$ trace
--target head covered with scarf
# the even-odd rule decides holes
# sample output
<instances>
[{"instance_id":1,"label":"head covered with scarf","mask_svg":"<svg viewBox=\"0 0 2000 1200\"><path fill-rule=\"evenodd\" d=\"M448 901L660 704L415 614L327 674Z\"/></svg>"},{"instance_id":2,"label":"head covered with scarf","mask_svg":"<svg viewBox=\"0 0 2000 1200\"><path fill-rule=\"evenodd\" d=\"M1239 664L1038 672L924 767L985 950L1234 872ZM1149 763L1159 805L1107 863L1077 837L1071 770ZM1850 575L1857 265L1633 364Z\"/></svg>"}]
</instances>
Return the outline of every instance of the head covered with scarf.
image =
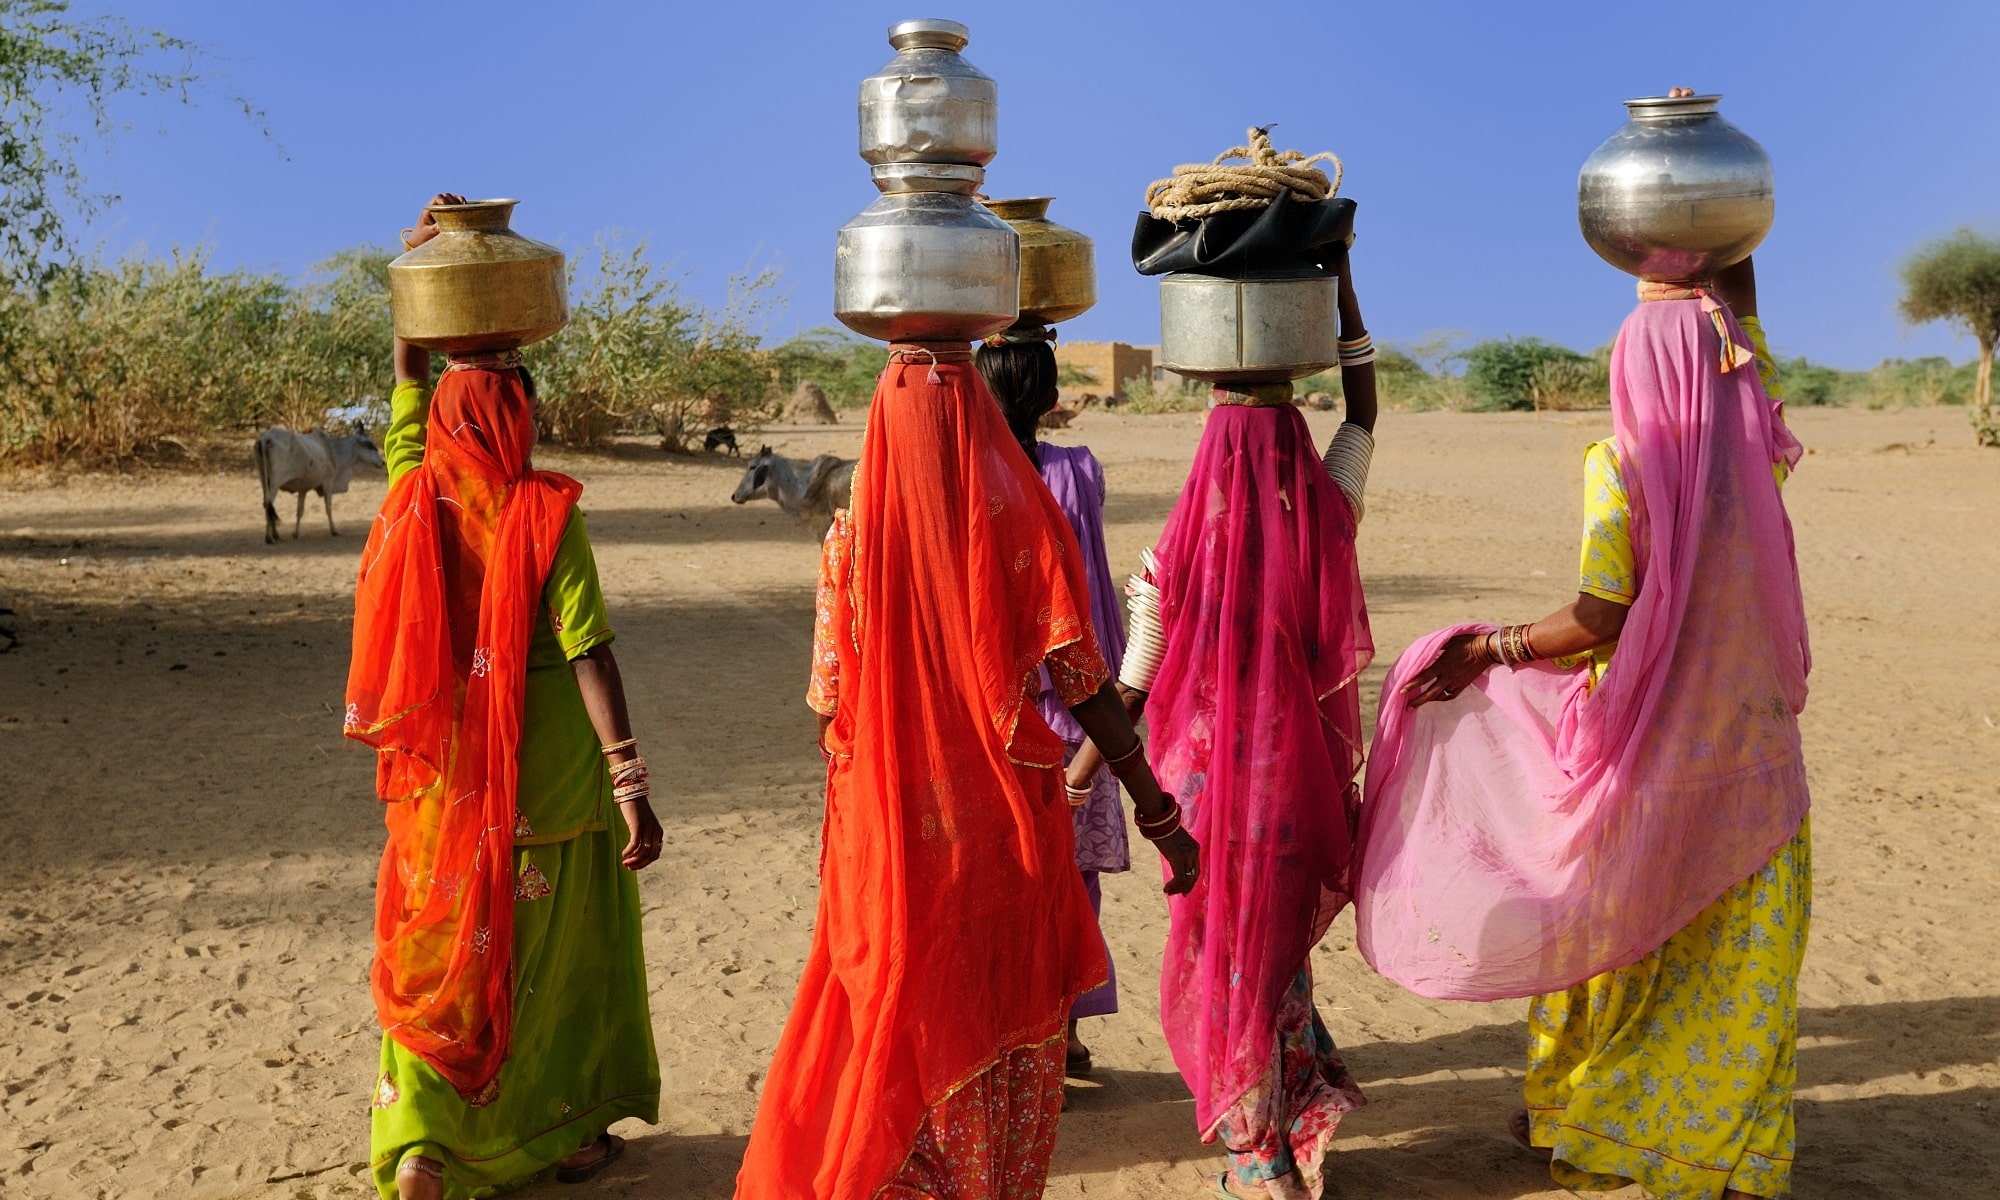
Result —
<instances>
[{"instance_id":1,"label":"head covered with scarf","mask_svg":"<svg viewBox=\"0 0 2000 1200\"><path fill-rule=\"evenodd\" d=\"M432 399L424 461L393 484L370 533L360 569L344 732L379 750L377 784L390 834L378 877L373 990L384 1031L435 1067L463 1096L476 1099L493 1081L509 1050L512 1022L513 839L527 653L543 587L581 485L566 476L533 468L534 420L525 374L509 359L456 360L444 373Z\"/></svg>"},{"instance_id":2,"label":"head covered with scarf","mask_svg":"<svg viewBox=\"0 0 2000 1200\"><path fill-rule=\"evenodd\" d=\"M1162 1023L1177 1065L1195 1095L1197 1126L1206 1133L1270 1068L1279 1002L1333 918L1346 903L1362 741L1357 679L1374 649L1355 556L1355 516L1328 475L1287 384L1216 395L1183 490L1155 550L1154 573L1166 650L1148 702L1152 763L1164 788L1177 795L1193 838L1207 848L1201 880L1190 894L1168 899L1172 918L1161 978Z\"/></svg>"}]
</instances>

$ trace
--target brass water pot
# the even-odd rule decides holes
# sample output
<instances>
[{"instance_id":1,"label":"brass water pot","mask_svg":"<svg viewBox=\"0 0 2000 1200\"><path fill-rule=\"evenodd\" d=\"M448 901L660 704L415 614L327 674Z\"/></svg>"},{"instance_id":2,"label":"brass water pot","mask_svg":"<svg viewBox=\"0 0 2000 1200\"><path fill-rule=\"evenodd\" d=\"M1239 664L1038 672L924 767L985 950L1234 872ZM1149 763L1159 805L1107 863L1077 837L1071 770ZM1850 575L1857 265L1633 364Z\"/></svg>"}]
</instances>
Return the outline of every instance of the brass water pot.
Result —
<instances>
[{"instance_id":1,"label":"brass water pot","mask_svg":"<svg viewBox=\"0 0 2000 1200\"><path fill-rule=\"evenodd\" d=\"M508 225L517 200L494 199L429 207L440 231L425 243L395 259L388 267L395 335L415 345L446 353L470 353L514 349L556 334L569 321L563 254L553 247L519 236Z\"/></svg>"},{"instance_id":2,"label":"brass water pot","mask_svg":"<svg viewBox=\"0 0 2000 1200\"><path fill-rule=\"evenodd\" d=\"M1020 237L1020 323L1047 325L1073 318L1092 308L1097 301L1093 242L1088 236L1048 220L1046 216L1052 197L987 200L984 205L1014 228Z\"/></svg>"}]
</instances>

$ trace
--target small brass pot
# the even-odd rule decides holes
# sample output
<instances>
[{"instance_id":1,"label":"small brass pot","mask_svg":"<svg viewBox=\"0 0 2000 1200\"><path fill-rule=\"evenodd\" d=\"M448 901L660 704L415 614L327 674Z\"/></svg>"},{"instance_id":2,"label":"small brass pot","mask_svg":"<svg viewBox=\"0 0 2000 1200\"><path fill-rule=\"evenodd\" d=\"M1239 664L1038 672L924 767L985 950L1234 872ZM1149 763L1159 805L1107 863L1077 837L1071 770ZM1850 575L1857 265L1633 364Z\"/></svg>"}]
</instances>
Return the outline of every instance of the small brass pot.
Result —
<instances>
[{"instance_id":1,"label":"small brass pot","mask_svg":"<svg viewBox=\"0 0 2000 1200\"><path fill-rule=\"evenodd\" d=\"M1092 238L1048 220L1046 214L1052 201L1049 196L985 201L985 206L1012 226L1021 237L1020 322L1047 325L1074 318L1093 307L1097 300Z\"/></svg>"},{"instance_id":2,"label":"small brass pot","mask_svg":"<svg viewBox=\"0 0 2000 1200\"><path fill-rule=\"evenodd\" d=\"M517 200L497 199L429 207L440 229L429 241L395 259L388 267L396 336L413 344L444 353L470 353L514 349L557 333L569 321L563 254L555 248L517 235L508 225Z\"/></svg>"}]
</instances>

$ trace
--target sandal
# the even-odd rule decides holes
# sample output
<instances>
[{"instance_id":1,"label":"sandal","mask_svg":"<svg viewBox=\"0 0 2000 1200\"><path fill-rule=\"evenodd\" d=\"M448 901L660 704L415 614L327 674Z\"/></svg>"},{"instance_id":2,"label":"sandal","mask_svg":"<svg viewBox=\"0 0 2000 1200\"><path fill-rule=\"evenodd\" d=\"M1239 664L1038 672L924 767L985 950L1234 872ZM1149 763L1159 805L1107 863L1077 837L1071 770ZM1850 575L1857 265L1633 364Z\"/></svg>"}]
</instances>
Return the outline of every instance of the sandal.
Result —
<instances>
[{"instance_id":1,"label":"sandal","mask_svg":"<svg viewBox=\"0 0 2000 1200\"><path fill-rule=\"evenodd\" d=\"M1247 1200L1244 1196L1229 1189L1227 1183L1229 1172L1223 1171L1211 1176L1203 1175L1210 1200Z\"/></svg>"},{"instance_id":2,"label":"sandal","mask_svg":"<svg viewBox=\"0 0 2000 1200\"><path fill-rule=\"evenodd\" d=\"M591 1180L622 1154L626 1146L624 1139L606 1133L599 1136L591 1145L603 1148L600 1155L587 1163L573 1166L557 1165L556 1180L564 1184L578 1184Z\"/></svg>"},{"instance_id":3,"label":"sandal","mask_svg":"<svg viewBox=\"0 0 2000 1200\"><path fill-rule=\"evenodd\" d=\"M1091 1051L1086 1047L1078 1047L1077 1049L1066 1053L1065 1066L1065 1075L1072 1077L1088 1077L1092 1071L1093 1063Z\"/></svg>"},{"instance_id":4,"label":"sandal","mask_svg":"<svg viewBox=\"0 0 2000 1200\"><path fill-rule=\"evenodd\" d=\"M1524 1108L1511 1114L1508 1123L1508 1129L1513 1139L1524 1149L1545 1160L1553 1160L1553 1148L1537 1146L1532 1141L1532 1128L1529 1115Z\"/></svg>"}]
</instances>

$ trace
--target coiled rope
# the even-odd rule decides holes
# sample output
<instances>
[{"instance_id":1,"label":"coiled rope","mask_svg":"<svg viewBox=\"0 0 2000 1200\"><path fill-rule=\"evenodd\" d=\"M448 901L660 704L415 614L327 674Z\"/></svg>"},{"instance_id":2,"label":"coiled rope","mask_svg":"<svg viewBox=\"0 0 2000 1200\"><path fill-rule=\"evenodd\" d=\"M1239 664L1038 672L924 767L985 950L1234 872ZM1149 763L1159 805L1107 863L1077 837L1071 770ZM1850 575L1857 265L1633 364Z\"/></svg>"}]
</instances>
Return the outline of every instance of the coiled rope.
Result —
<instances>
[{"instance_id":1,"label":"coiled rope","mask_svg":"<svg viewBox=\"0 0 2000 1200\"><path fill-rule=\"evenodd\" d=\"M1145 194L1152 216L1167 221L1198 220L1217 213L1267 208L1282 191L1291 190L1300 200L1320 201L1337 193L1344 171L1339 157L1329 151L1308 156L1298 150L1275 151L1266 127L1250 127L1248 145L1233 147L1209 163L1176 166L1171 177L1154 182ZM1313 164L1323 161L1333 163L1332 180Z\"/></svg>"}]
</instances>

